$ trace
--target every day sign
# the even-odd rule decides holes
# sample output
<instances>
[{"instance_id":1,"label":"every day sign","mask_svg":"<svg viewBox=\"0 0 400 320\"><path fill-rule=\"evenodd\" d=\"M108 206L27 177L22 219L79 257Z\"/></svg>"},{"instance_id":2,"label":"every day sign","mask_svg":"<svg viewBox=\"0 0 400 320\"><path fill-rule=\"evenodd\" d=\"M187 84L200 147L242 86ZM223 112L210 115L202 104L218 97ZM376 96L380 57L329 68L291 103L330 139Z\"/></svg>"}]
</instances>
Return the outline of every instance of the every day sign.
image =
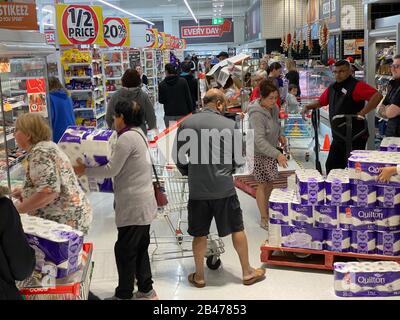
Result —
<instances>
[{"instance_id":1,"label":"every day sign","mask_svg":"<svg viewBox=\"0 0 400 320\"><path fill-rule=\"evenodd\" d=\"M233 23L231 18L225 18L223 25L212 25L212 19L201 19L198 25L191 20L179 20L180 34L180 38L185 39L188 44L215 43L227 43L234 42L234 30Z\"/></svg>"},{"instance_id":2,"label":"every day sign","mask_svg":"<svg viewBox=\"0 0 400 320\"><path fill-rule=\"evenodd\" d=\"M102 11L102 6L75 5L57 4L56 7L58 36L60 45L92 45L90 44L104 45L104 33Z\"/></svg>"},{"instance_id":3,"label":"every day sign","mask_svg":"<svg viewBox=\"0 0 400 320\"><path fill-rule=\"evenodd\" d=\"M127 18L112 17L108 17L104 19L104 41L108 47L130 47L130 28L129 19Z\"/></svg>"},{"instance_id":4,"label":"every day sign","mask_svg":"<svg viewBox=\"0 0 400 320\"><path fill-rule=\"evenodd\" d=\"M30 30L38 30L37 18L36 11L36 4L34 3L5 2L0 2L0 28L7 29Z\"/></svg>"}]
</instances>

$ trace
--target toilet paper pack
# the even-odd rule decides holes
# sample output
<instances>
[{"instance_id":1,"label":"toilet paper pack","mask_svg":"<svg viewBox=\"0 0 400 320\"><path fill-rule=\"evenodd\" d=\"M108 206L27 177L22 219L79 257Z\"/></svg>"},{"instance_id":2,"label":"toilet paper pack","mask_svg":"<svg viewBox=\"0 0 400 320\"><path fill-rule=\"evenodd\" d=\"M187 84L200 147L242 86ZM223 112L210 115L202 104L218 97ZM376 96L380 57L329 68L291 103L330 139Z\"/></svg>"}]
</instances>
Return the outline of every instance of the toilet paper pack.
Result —
<instances>
[{"instance_id":1,"label":"toilet paper pack","mask_svg":"<svg viewBox=\"0 0 400 320\"><path fill-rule=\"evenodd\" d=\"M382 151L395 152L400 152L400 138L398 137L385 137L382 141L380 146L380 150Z\"/></svg>"},{"instance_id":2,"label":"toilet paper pack","mask_svg":"<svg viewBox=\"0 0 400 320\"><path fill-rule=\"evenodd\" d=\"M349 179L349 175L348 170L342 169L332 169L329 174L325 181L326 205L342 206L346 206L351 204L350 184Z\"/></svg>"},{"instance_id":3,"label":"toilet paper pack","mask_svg":"<svg viewBox=\"0 0 400 320\"><path fill-rule=\"evenodd\" d=\"M329 229L335 229L339 226L338 207L336 206L315 206L314 208L314 212L315 226L320 228Z\"/></svg>"},{"instance_id":4,"label":"toilet paper pack","mask_svg":"<svg viewBox=\"0 0 400 320\"><path fill-rule=\"evenodd\" d=\"M353 222L352 218L351 207L349 206L341 206L338 208L339 220L339 226L341 229L350 230Z\"/></svg>"},{"instance_id":5,"label":"toilet paper pack","mask_svg":"<svg viewBox=\"0 0 400 320\"><path fill-rule=\"evenodd\" d=\"M269 215L271 223L276 224L283 224L288 225L291 221L290 210L290 206L294 198L295 194L294 190L282 189L273 189L269 201Z\"/></svg>"},{"instance_id":6,"label":"toilet paper pack","mask_svg":"<svg viewBox=\"0 0 400 320\"><path fill-rule=\"evenodd\" d=\"M337 229L325 229L324 232L324 250L340 252L349 252L351 249L351 231L349 230Z\"/></svg>"},{"instance_id":7,"label":"toilet paper pack","mask_svg":"<svg viewBox=\"0 0 400 320\"><path fill-rule=\"evenodd\" d=\"M393 208L383 208L383 218L381 219L376 219L375 221L376 225L376 229L379 231L400 231L400 214L399 209Z\"/></svg>"},{"instance_id":8,"label":"toilet paper pack","mask_svg":"<svg viewBox=\"0 0 400 320\"><path fill-rule=\"evenodd\" d=\"M364 208L360 207L350 207L351 211L352 222L349 229L356 230L369 230L374 231L378 230L378 225L384 223L380 221L383 221L387 215L386 209L377 207L373 208L368 207Z\"/></svg>"},{"instance_id":9,"label":"toilet paper pack","mask_svg":"<svg viewBox=\"0 0 400 320\"><path fill-rule=\"evenodd\" d=\"M391 186L384 186L378 185L377 187L376 185L377 195L377 204L379 207L390 208L394 208L398 209L400 214L400 188L398 188Z\"/></svg>"},{"instance_id":10,"label":"toilet paper pack","mask_svg":"<svg viewBox=\"0 0 400 320\"><path fill-rule=\"evenodd\" d=\"M390 296L396 296L400 295L400 268L397 266L381 265L379 266L372 262L371 266L367 266L362 263L354 263L350 265L347 263L334 263L334 288L336 296L345 297L356 297L379 296L385 297Z\"/></svg>"},{"instance_id":11,"label":"toilet paper pack","mask_svg":"<svg viewBox=\"0 0 400 320\"><path fill-rule=\"evenodd\" d=\"M293 226L302 227L313 227L315 222L314 215L314 211L312 206L308 206L300 204L300 203L296 197L294 197L294 199L290 206L290 213L292 224Z\"/></svg>"},{"instance_id":12,"label":"toilet paper pack","mask_svg":"<svg viewBox=\"0 0 400 320\"><path fill-rule=\"evenodd\" d=\"M376 205L377 198L376 187L375 185L369 185L361 183L352 183L351 186L351 195L352 205L359 207L375 207Z\"/></svg>"},{"instance_id":13,"label":"toilet paper pack","mask_svg":"<svg viewBox=\"0 0 400 320\"><path fill-rule=\"evenodd\" d=\"M111 130L102 130L91 128L76 126L68 127L58 143L60 147L69 158L74 166L78 159L82 159L87 167L96 167L106 165L112 156L113 154L117 139L117 135L115 131ZM101 192L113 192L112 178L99 179L83 176L79 180L84 191Z\"/></svg>"},{"instance_id":14,"label":"toilet paper pack","mask_svg":"<svg viewBox=\"0 0 400 320\"><path fill-rule=\"evenodd\" d=\"M305 227L285 226L281 226L281 246L286 247L300 248L318 250L323 250L324 236L323 229L312 227Z\"/></svg>"},{"instance_id":15,"label":"toilet paper pack","mask_svg":"<svg viewBox=\"0 0 400 320\"><path fill-rule=\"evenodd\" d=\"M376 235L374 231L362 230L352 230L351 233L351 252L355 253L370 254L375 254L376 252Z\"/></svg>"},{"instance_id":16,"label":"toilet paper pack","mask_svg":"<svg viewBox=\"0 0 400 320\"><path fill-rule=\"evenodd\" d=\"M394 256L399 256L400 254L400 232L398 231L396 232L377 232L377 237L376 241L377 241L376 245L377 249L377 254L383 255Z\"/></svg>"},{"instance_id":17,"label":"toilet paper pack","mask_svg":"<svg viewBox=\"0 0 400 320\"><path fill-rule=\"evenodd\" d=\"M325 183L323 178L320 173L316 170L312 169L306 169L302 170L297 170L296 175L298 187L298 193L300 200L301 204L306 205L320 205L324 204L325 200Z\"/></svg>"}]
</instances>

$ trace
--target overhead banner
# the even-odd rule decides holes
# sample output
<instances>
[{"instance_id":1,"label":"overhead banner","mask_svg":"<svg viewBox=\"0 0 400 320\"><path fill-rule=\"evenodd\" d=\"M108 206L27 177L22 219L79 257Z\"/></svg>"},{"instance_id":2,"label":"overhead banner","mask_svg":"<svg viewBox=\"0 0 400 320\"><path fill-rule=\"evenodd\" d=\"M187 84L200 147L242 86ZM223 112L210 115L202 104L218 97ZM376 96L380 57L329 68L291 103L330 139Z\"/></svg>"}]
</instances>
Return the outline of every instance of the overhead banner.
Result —
<instances>
[{"instance_id":1,"label":"overhead banner","mask_svg":"<svg viewBox=\"0 0 400 320\"><path fill-rule=\"evenodd\" d=\"M102 6L75 5L57 4L56 7L58 36L60 45L91 45L95 44L103 46L105 45L104 40L104 33L102 11Z\"/></svg>"},{"instance_id":2,"label":"overhead banner","mask_svg":"<svg viewBox=\"0 0 400 320\"><path fill-rule=\"evenodd\" d=\"M165 33L163 32L158 32L158 48L160 49L164 49L165 45Z\"/></svg>"},{"instance_id":3,"label":"overhead banner","mask_svg":"<svg viewBox=\"0 0 400 320\"><path fill-rule=\"evenodd\" d=\"M152 29L148 29L147 28L145 37L147 38L145 40L146 46L144 47L149 48L158 48L158 30L153 28Z\"/></svg>"},{"instance_id":4,"label":"overhead banner","mask_svg":"<svg viewBox=\"0 0 400 320\"><path fill-rule=\"evenodd\" d=\"M336 29L340 28L340 7L339 0L322 0L322 6L320 6L320 18L326 20L328 28L331 29Z\"/></svg>"},{"instance_id":5,"label":"overhead banner","mask_svg":"<svg viewBox=\"0 0 400 320\"><path fill-rule=\"evenodd\" d=\"M169 34L165 33L165 49L171 49L172 38L170 37L173 37Z\"/></svg>"},{"instance_id":6,"label":"overhead banner","mask_svg":"<svg viewBox=\"0 0 400 320\"><path fill-rule=\"evenodd\" d=\"M218 43L230 43L234 42L234 32L233 23L231 18L225 18L223 25L212 25L212 19L203 19L199 20L199 25L195 24L192 20L179 20L180 38L185 39L188 44Z\"/></svg>"},{"instance_id":7,"label":"overhead banner","mask_svg":"<svg viewBox=\"0 0 400 320\"><path fill-rule=\"evenodd\" d=\"M0 1L0 28L6 29L29 30L38 30L37 18L36 5L35 3L22 3L16 2L6 2Z\"/></svg>"},{"instance_id":8,"label":"overhead banner","mask_svg":"<svg viewBox=\"0 0 400 320\"><path fill-rule=\"evenodd\" d=\"M103 23L104 25L104 40L105 44L109 47L130 47L130 29L129 18L109 17L105 18Z\"/></svg>"}]
</instances>

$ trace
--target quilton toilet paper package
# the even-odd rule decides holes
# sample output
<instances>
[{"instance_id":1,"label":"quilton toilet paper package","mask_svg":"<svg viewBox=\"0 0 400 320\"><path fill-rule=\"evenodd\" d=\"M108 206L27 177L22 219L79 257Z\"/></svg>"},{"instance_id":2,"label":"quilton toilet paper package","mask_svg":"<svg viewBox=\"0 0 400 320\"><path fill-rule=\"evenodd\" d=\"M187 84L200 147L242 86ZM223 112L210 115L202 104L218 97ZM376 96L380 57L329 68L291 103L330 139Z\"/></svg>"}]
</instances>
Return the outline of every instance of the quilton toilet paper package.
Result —
<instances>
[{"instance_id":1,"label":"quilton toilet paper package","mask_svg":"<svg viewBox=\"0 0 400 320\"><path fill-rule=\"evenodd\" d=\"M338 207L336 206L329 206L325 205L327 206L316 206L312 208L314 208L314 212L315 226L320 228L329 229L335 229L339 226L339 222Z\"/></svg>"},{"instance_id":2,"label":"quilton toilet paper package","mask_svg":"<svg viewBox=\"0 0 400 320\"><path fill-rule=\"evenodd\" d=\"M370 263L354 262L350 263L338 262L334 263L334 288L336 296L345 297L356 297L379 296L385 297L390 296L396 296L400 295L400 266L395 262L388 262L380 261L378 262L368 262Z\"/></svg>"},{"instance_id":3,"label":"quilton toilet paper package","mask_svg":"<svg viewBox=\"0 0 400 320\"><path fill-rule=\"evenodd\" d=\"M79 270L81 262L81 252L84 238L83 233L66 225L59 224L55 222L36 217L32 217L25 215L21 215L21 220L29 245L35 250L36 262L35 270L42 273L46 273L55 278L63 278Z\"/></svg>"},{"instance_id":4,"label":"quilton toilet paper package","mask_svg":"<svg viewBox=\"0 0 400 320\"><path fill-rule=\"evenodd\" d=\"M383 208L383 219L377 219L375 220L376 226L376 230L381 231L400 231L400 213L399 209L393 208ZM378 210L378 208L375 209Z\"/></svg>"},{"instance_id":5,"label":"quilton toilet paper package","mask_svg":"<svg viewBox=\"0 0 400 320\"><path fill-rule=\"evenodd\" d=\"M352 225L351 223L350 229L355 230L370 230L374 231L378 229L378 224L385 219L386 214L385 209L376 207L375 208L351 207Z\"/></svg>"},{"instance_id":6,"label":"quilton toilet paper package","mask_svg":"<svg viewBox=\"0 0 400 320\"><path fill-rule=\"evenodd\" d=\"M291 223L290 211L290 207L293 200L295 196L295 191L286 189L273 189L269 201L269 214L271 223L278 224L283 224L287 225Z\"/></svg>"},{"instance_id":7,"label":"quilton toilet paper package","mask_svg":"<svg viewBox=\"0 0 400 320\"><path fill-rule=\"evenodd\" d=\"M325 241L324 242L324 250L340 252L350 252L351 248L351 231L349 230L337 229L325 229L324 232Z\"/></svg>"},{"instance_id":8,"label":"quilton toilet paper package","mask_svg":"<svg viewBox=\"0 0 400 320\"><path fill-rule=\"evenodd\" d=\"M400 152L400 138L398 137L385 137L382 141L380 146L380 150L382 151L395 152Z\"/></svg>"},{"instance_id":9,"label":"quilton toilet paper package","mask_svg":"<svg viewBox=\"0 0 400 320\"><path fill-rule=\"evenodd\" d=\"M342 206L346 206L351 204L350 184L349 179L349 175L348 170L344 169L334 169L330 171L330 172L325 181L326 205Z\"/></svg>"},{"instance_id":10,"label":"quilton toilet paper package","mask_svg":"<svg viewBox=\"0 0 400 320\"><path fill-rule=\"evenodd\" d=\"M377 254L383 255L394 256L399 256L400 254L400 232L398 231L396 232L377 232L376 244L377 250Z\"/></svg>"},{"instance_id":11,"label":"quilton toilet paper package","mask_svg":"<svg viewBox=\"0 0 400 320\"><path fill-rule=\"evenodd\" d=\"M294 199L291 204L290 207L290 213L292 224L293 226L302 227L313 227L315 222L314 215L314 211L312 206L310 206L302 205L296 197L294 197Z\"/></svg>"},{"instance_id":12,"label":"quilton toilet paper package","mask_svg":"<svg viewBox=\"0 0 400 320\"><path fill-rule=\"evenodd\" d=\"M324 236L324 230L319 228L310 228L306 227L304 228L292 226L288 226L276 224L270 224L269 229L269 244L273 246L277 246L299 248L311 249L316 250L323 250Z\"/></svg>"},{"instance_id":13,"label":"quilton toilet paper package","mask_svg":"<svg viewBox=\"0 0 400 320\"><path fill-rule=\"evenodd\" d=\"M399 210L399 215L400 213L400 188L398 188L391 186L384 186L378 185L377 187L376 185L377 195L377 204L379 207L390 208L395 208Z\"/></svg>"},{"instance_id":14,"label":"quilton toilet paper package","mask_svg":"<svg viewBox=\"0 0 400 320\"><path fill-rule=\"evenodd\" d=\"M323 178L320 173L316 170L312 169L305 169L301 170L296 170L296 176L298 188L298 194L300 198L301 204L306 205L320 205L324 204L325 200L325 183Z\"/></svg>"},{"instance_id":15,"label":"quilton toilet paper package","mask_svg":"<svg viewBox=\"0 0 400 320\"><path fill-rule=\"evenodd\" d=\"M341 206L338 208L339 220L339 227L342 229L348 230L351 228L353 220L352 222L351 206Z\"/></svg>"},{"instance_id":16,"label":"quilton toilet paper package","mask_svg":"<svg viewBox=\"0 0 400 320\"><path fill-rule=\"evenodd\" d=\"M375 207L376 205L377 198L376 187L375 185L370 185L359 183L352 183L351 186L351 195L352 203L354 206L361 207Z\"/></svg>"},{"instance_id":17,"label":"quilton toilet paper package","mask_svg":"<svg viewBox=\"0 0 400 320\"><path fill-rule=\"evenodd\" d=\"M362 230L352 230L351 233L351 252L355 253L370 254L375 254L376 252L376 234L374 231Z\"/></svg>"},{"instance_id":18,"label":"quilton toilet paper package","mask_svg":"<svg viewBox=\"0 0 400 320\"><path fill-rule=\"evenodd\" d=\"M391 177L389 183L382 183L377 181L377 178L382 167L395 166L400 162L400 152L369 151L365 150L362 153L358 152L353 152L348 160L348 167L349 173L350 183L354 183L357 181L361 181L365 184L378 185L376 184L385 185L389 185L393 186L400 187L400 175L395 175Z\"/></svg>"},{"instance_id":19,"label":"quilton toilet paper package","mask_svg":"<svg viewBox=\"0 0 400 320\"><path fill-rule=\"evenodd\" d=\"M78 158L82 159L86 166L91 167L96 167L106 165L112 156L114 151L117 139L117 133L112 130L102 130L78 126L70 126L65 132L58 143L60 147L69 158L74 166L76 163ZM112 178L100 179L96 179L92 177L83 176L79 180L84 191L101 192L113 192Z\"/></svg>"}]
</instances>

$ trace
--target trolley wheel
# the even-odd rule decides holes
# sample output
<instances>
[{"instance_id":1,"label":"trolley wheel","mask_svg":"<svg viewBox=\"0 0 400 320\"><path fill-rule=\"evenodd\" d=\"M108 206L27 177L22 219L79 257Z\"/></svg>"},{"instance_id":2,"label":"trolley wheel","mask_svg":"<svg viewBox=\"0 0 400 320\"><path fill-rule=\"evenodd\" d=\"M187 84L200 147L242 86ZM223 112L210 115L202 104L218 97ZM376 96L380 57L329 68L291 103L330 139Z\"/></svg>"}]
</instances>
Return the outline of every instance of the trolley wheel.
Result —
<instances>
[{"instance_id":1,"label":"trolley wheel","mask_svg":"<svg viewBox=\"0 0 400 320\"><path fill-rule=\"evenodd\" d=\"M183 234L181 230L179 229L178 229L175 231L176 235L176 239L179 245L181 245L183 242Z\"/></svg>"},{"instance_id":2,"label":"trolley wheel","mask_svg":"<svg viewBox=\"0 0 400 320\"><path fill-rule=\"evenodd\" d=\"M310 154L308 153L306 153L305 156L305 161L308 162L310 158Z\"/></svg>"},{"instance_id":3,"label":"trolley wheel","mask_svg":"<svg viewBox=\"0 0 400 320\"><path fill-rule=\"evenodd\" d=\"M221 263L221 261L219 257L217 256L208 256L206 260L207 267L212 270L216 270L220 267Z\"/></svg>"},{"instance_id":4,"label":"trolley wheel","mask_svg":"<svg viewBox=\"0 0 400 320\"><path fill-rule=\"evenodd\" d=\"M183 242L183 236L182 235L178 235L176 238L179 245L181 245Z\"/></svg>"}]
</instances>

